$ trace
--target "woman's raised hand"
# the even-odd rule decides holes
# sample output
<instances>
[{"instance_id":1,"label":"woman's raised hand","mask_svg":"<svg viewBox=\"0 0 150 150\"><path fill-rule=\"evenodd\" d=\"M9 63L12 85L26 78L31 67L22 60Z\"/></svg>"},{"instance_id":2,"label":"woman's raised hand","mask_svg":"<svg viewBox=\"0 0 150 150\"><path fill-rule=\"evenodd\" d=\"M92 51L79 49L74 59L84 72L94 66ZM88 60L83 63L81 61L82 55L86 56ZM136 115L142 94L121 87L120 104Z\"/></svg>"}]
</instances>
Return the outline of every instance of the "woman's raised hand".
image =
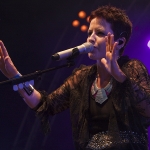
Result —
<instances>
[{"instance_id":1,"label":"woman's raised hand","mask_svg":"<svg viewBox=\"0 0 150 150\"><path fill-rule=\"evenodd\" d=\"M0 69L3 74L8 78L12 78L13 77L17 74L18 74L18 72L11 59L9 56L9 55L6 48L5 47L3 42L1 40L0 42Z\"/></svg>"},{"instance_id":2,"label":"woman's raised hand","mask_svg":"<svg viewBox=\"0 0 150 150\"><path fill-rule=\"evenodd\" d=\"M117 81L122 82L124 81L126 77L122 71L121 70L117 62L117 60L119 57L119 53L118 42L114 42L114 35L110 33L107 33L109 34L105 37L106 41L106 57L101 59L101 61L107 70Z\"/></svg>"},{"instance_id":3,"label":"woman's raised hand","mask_svg":"<svg viewBox=\"0 0 150 150\"><path fill-rule=\"evenodd\" d=\"M105 37L106 43L106 57L101 60L101 61L104 65L107 70L110 74L114 74L112 73L117 71L115 70L118 69L117 62L118 52L116 47L118 43L116 42L114 42L114 35L110 33L107 33L109 34Z\"/></svg>"}]
</instances>

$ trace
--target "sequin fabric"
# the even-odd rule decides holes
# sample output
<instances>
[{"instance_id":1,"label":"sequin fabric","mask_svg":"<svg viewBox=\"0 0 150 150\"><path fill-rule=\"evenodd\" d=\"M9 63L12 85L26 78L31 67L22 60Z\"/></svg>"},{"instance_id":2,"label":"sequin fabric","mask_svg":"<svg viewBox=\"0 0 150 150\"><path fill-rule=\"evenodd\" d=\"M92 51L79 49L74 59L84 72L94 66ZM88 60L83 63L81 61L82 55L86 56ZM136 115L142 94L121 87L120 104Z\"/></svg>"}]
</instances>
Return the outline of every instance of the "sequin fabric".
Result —
<instances>
[{"instance_id":1,"label":"sequin fabric","mask_svg":"<svg viewBox=\"0 0 150 150\"><path fill-rule=\"evenodd\" d=\"M119 140L115 140L108 131L104 132L99 132L99 133L94 135L89 142L86 148L88 148L94 150L101 150L107 148L115 147L117 145L123 144L127 144L131 142L137 144L143 144L143 146L146 142L146 137L145 139L144 135L140 135L135 132L125 131L120 131L119 136L120 136Z\"/></svg>"}]
</instances>

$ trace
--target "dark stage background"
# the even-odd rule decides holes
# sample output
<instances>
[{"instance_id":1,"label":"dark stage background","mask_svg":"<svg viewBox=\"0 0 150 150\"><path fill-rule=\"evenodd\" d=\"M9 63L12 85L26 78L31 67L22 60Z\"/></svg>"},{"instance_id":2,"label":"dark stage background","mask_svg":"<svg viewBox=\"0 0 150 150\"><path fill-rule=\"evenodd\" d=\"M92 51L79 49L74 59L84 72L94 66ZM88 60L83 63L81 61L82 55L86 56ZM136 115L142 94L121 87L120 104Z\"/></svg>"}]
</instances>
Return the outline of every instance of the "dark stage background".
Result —
<instances>
[{"instance_id":1,"label":"dark stage background","mask_svg":"<svg viewBox=\"0 0 150 150\"><path fill-rule=\"evenodd\" d=\"M150 38L150 0L71 0L0 0L0 39L4 42L13 61L20 72L24 75L34 72L38 70L42 70L66 63L66 60L56 62L51 60L51 55L58 51L64 50L81 44L86 41L86 32L81 32L79 27L77 28L72 27L72 21L75 19L81 21L81 24L87 24L86 20L78 18L78 11L83 10L89 15L90 11L96 8L100 5L111 4L126 10L133 23L133 34L129 43L126 48L125 54L127 54L132 58L136 58L142 61L147 67L150 72L150 50L147 46L147 43ZM18 93L13 91L11 85L0 86L0 150L74 150L72 138L70 118L69 117L69 109L53 117L50 117L51 131L47 136L44 136L41 130L39 120L35 117L35 113L30 109L26 105L20 97ZM80 55L75 61L75 67L66 68L50 72L41 76L41 80L35 80L35 87L39 90L44 90L50 92L57 88L72 71L76 67L79 67L81 63L87 65L95 63L88 59L87 55ZM0 81L8 80L1 74L0 75Z\"/></svg>"}]
</instances>

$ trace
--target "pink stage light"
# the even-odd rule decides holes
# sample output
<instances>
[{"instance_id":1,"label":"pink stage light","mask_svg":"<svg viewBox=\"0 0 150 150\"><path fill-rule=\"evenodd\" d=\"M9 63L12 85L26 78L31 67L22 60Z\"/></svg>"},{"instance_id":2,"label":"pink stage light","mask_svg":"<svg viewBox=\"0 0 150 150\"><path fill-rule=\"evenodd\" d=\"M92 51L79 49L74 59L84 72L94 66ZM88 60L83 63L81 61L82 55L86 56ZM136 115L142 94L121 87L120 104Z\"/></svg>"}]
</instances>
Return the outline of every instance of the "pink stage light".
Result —
<instances>
[{"instance_id":1,"label":"pink stage light","mask_svg":"<svg viewBox=\"0 0 150 150\"><path fill-rule=\"evenodd\" d=\"M150 50L150 39L147 44L147 45L149 48Z\"/></svg>"}]
</instances>

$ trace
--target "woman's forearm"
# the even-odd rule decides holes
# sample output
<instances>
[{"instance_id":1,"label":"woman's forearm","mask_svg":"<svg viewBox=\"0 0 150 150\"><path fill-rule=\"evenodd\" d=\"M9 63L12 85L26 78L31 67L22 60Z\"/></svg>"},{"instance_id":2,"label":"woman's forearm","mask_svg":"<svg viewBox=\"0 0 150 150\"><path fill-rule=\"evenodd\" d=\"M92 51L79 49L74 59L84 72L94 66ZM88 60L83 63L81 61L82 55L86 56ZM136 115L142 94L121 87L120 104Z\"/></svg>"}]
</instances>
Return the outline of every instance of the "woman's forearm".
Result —
<instances>
[{"instance_id":1,"label":"woman's forearm","mask_svg":"<svg viewBox=\"0 0 150 150\"><path fill-rule=\"evenodd\" d=\"M29 95L23 90L25 89L19 89L18 91L23 98L26 103L30 108L34 108L40 103L41 95L35 88L33 92L31 95Z\"/></svg>"}]
</instances>

